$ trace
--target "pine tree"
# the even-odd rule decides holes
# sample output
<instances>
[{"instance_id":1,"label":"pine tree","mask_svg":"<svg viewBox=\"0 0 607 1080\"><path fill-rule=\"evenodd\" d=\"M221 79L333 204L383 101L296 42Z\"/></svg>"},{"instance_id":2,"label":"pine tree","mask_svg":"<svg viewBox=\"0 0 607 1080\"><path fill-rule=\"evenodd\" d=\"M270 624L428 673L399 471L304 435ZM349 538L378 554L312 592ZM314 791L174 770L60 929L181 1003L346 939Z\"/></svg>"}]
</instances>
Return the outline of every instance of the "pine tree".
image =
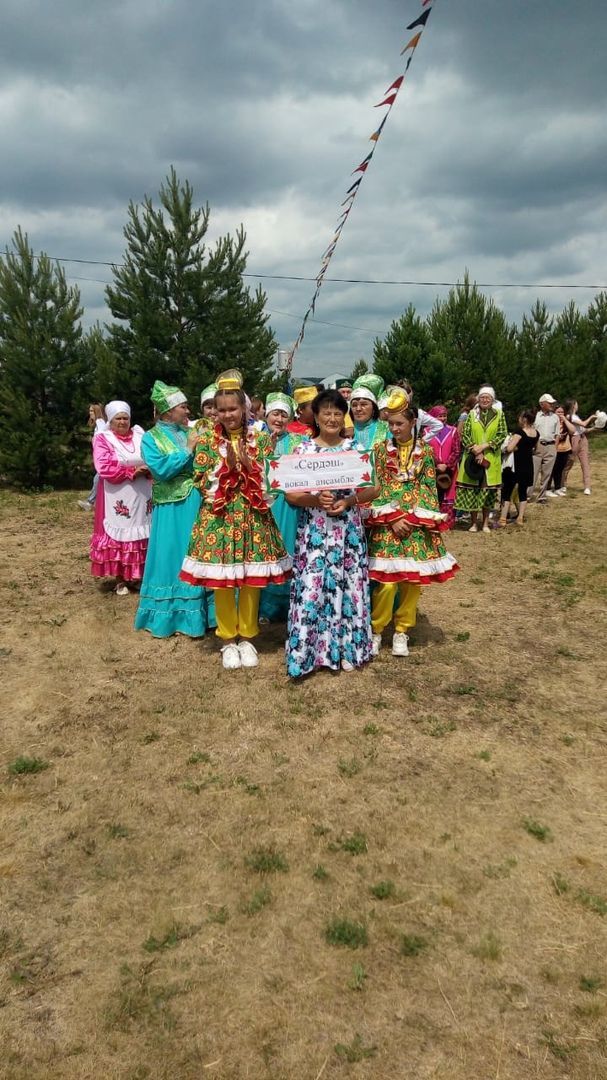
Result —
<instances>
[{"instance_id":1,"label":"pine tree","mask_svg":"<svg viewBox=\"0 0 607 1080\"><path fill-rule=\"evenodd\" d=\"M78 471L90 451L90 444L83 436L90 380L90 370L87 357L81 346L81 313L79 289L68 286L62 268L53 265L46 255L34 256L26 235L18 228L12 239L13 248L0 263L0 475L11 482L31 489L78 481Z\"/></svg>"},{"instance_id":2,"label":"pine tree","mask_svg":"<svg viewBox=\"0 0 607 1080\"><path fill-rule=\"evenodd\" d=\"M150 414L149 392L156 378L182 386L195 408L200 391L225 367L236 366L242 371L248 391L264 391L274 380L272 364L277 345L264 313L266 298L260 286L253 295L242 283L247 261L244 230L239 229L234 239L229 235L219 238L211 249L205 244L210 218L209 205L195 208L190 183L181 183L173 168L159 192L160 208L155 208L151 198L145 197L142 206L130 203L124 233L127 245L123 266L113 268L114 283L106 289L106 299L114 318L120 321L110 326L110 344L118 359L118 380L114 396L126 397L140 422Z\"/></svg>"},{"instance_id":3,"label":"pine tree","mask_svg":"<svg viewBox=\"0 0 607 1080\"><path fill-rule=\"evenodd\" d=\"M361 357L354 365L351 373L349 377L351 382L353 382L358 378L368 373L369 370L367 362Z\"/></svg>"},{"instance_id":4,"label":"pine tree","mask_svg":"<svg viewBox=\"0 0 607 1080\"><path fill-rule=\"evenodd\" d=\"M545 302L537 300L528 315L523 315L522 323L517 342L517 360L521 378L526 388L526 403L531 407L537 404L539 396L548 392L555 394L551 387L553 374L550 353L550 343L554 328L554 318L549 314Z\"/></svg>"},{"instance_id":5,"label":"pine tree","mask_svg":"<svg viewBox=\"0 0 607 1080\"><path fill-rule=\"evenodd\" d=\"M546 344L542 367L542 374L550 392L561 402L577 397L581 408L591 407L585 403L593 401L594 375L590 358L590 326L587 317L583 316L572 300L555 319L553 330Z\"/></svg>"},{"instance_id":6,"label":"pine tree","mask_svg":"<svg viewBox=\"0 0 607 1080\"><path fill-rule=\"evenodd\" d=\"M429 327L416 313L413 306L409 305L404 314L393 322L383 341L376 339L374 346L374 371L382 377L387 386L405 380L413 386L416 401L423 405L429 405L442 400L444 395L444 375L442 358L434 343Z\"/></svg>"},{"instance_id":7,"label":"pine tree","mask_svg":"<svg viewBox=\"0 0 607 1080\"><path fill-rule=\"evenodd\" d=\"M477 391L481 383L493 382L499 398L504 399L508 389L505 376L512 370L514 354L514 333L503 314L491 299L487 299L470 280L466 270L463 282L450 290L447 300L437 300L429 319L429 325L436 347L444 359L445 396L449 401L462 402L469 393Z\"/></svg>"},{"instance_id":8,"label":"pine tree","mask_svg":"<svg viewBox=\"0 0 607 1080\"><path fill-rule=\"evenodd\" d=\"M580 407L584 412L593 411L598 408L603 410L607 409L607 292L600 292L589 306L587 315L588 327L588 363L592 373L593 388L592 393L592 400L579 400Z\"/></svg>"}]
</instances>

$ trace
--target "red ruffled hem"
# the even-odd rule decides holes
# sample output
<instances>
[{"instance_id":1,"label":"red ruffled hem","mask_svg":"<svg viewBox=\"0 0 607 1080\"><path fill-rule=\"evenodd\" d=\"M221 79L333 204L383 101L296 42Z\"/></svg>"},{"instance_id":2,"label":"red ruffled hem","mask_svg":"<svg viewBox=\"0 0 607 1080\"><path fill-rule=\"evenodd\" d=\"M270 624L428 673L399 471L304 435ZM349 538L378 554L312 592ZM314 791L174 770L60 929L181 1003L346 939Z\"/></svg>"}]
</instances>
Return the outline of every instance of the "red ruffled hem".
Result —
<instances>
[{"instance_id":1,"label":"red ruffled hem","mask_svg":"<svg viewBox=\"0 0 607 1080\"><path fill-rule=\"evenodd\" d=\"M413 513L406 513L405 516L407 523L419 528L424 528L432 532L440 532L448 530L449 527L447 522L443 521L438 522L431 519L425 519L419 518Z\"/></svg>"},{"instance_id":2,"label":"red ruffled hem","mask_svg":"<svg viewBox=\"0 0 607 1080\"><path fill-rule=\"evenodd\" d=\"M398 520L402 519L404 515L402 510L390 510L383 514L379 512L370 514L365 520L365 524L367 528L372 528L376 526L386 525Z\"/></svg>"},{"instance_id":3,"label":"red ruffled hem","mask_svg":"<svg viewBox=\"0 0 607 1080\"><path fill-rule=\"evenodd\" d=\"M440 583L452 579L459 570L459 566L456 564L448 571L438 573L431 575L421 575L414 572L402 572L386 573L379 571L369 571L369 579L385 584L393 584L401 582L405 582L421 586L426 586L435 583Z\"/></svg>"},{"instance_id":4,"label":"red ruffled hem","mask_svg":"<svg viewBox=\"0 0 607 1080\"><path fill-rule=\"evenodd\" d=\"M213 589L230 588L238 588L245 586L256 588L263 588L269 584L278 585L283 584L289 580L292 572L288 571L277 575L259 577L248 575L237 581L226 581L226 579L216 579L205 576L205 579L198 578L181 570L179 574L179 579L191 585Z\"/></svg>"}]
</instances>

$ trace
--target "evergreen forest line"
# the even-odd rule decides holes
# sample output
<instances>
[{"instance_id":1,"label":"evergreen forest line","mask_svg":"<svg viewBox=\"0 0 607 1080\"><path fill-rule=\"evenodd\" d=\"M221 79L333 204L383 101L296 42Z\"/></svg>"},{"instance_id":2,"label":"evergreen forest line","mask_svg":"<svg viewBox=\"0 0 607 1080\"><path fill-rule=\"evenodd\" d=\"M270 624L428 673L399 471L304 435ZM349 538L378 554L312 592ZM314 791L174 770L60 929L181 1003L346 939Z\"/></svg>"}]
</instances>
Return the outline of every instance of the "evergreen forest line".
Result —
<instances>
[{"instance_id":1,"label":"evergreen forest line","mask_svg":"<svg viewBox=\"0 0 607 1080\"><path fill-rule=\"evenodd\" d=\"M242 371L248 391L263 395L281 382L274 365L277 344L266 310L267 296L259 286L254 292L243 282L248 258L244 228L208 244L210 206L196 207L192 187L172 169L160 188L157 202L146 196L141 204L129 203L124 231L125 254L105 292L113 322L83 330L79 287L68 284L63 268L45 255L34 255L27 236L18 227L0 265L0 481L27 489L86 485L90 477L90 434L85 422L89 402L120 398L130 402L135 423L151 423L150 388L156 378L181 386L195 407L201 390L221 370L235 365ZM430 314L422 319L411 305L373 345L373 369L391 384L407 378L424 407L443 400L455 414L466 395L487 380L494 385L510 419L548 390L557 398L576 397L583 413L607 406L607 293L600 292L583 313L571 302L555 317L539 299L517 328L466 275L445 299L437 299ZM365 360L357 362L353 375L367 369Z\"/></svg>"}]
</instances>

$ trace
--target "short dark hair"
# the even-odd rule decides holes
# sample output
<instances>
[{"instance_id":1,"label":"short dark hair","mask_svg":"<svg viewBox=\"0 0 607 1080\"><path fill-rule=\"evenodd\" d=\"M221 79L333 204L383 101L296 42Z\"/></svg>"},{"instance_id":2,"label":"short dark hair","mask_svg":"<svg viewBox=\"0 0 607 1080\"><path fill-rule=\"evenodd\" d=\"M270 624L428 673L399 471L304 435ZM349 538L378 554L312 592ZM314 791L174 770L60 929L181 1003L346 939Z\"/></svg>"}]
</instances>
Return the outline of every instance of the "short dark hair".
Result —
<instances>
[{"instance_id":1,"label":"short dark hair","mask_svg":"<svg viewBox=\"0 0 607 1080\"><path fill-rule=\"evenodd\" d=\"M348 404L343 396L336 390L332 389L324 390L315 397L312 402L312 410L315 417L317 416L320 409L323 405L331 405L338 409L345 415L348 411Z\"/></svg>"},{"instance_id":2,"label":"short dark hair","mask_svg":"<svg viewBox=\"0 0 607 1080\"><path fill-rule=\"evenodd\" d=\"M527 408L522 410L519 414L519 419L522 418L531 425L533 425L535 421L536 411Z\"/></svg>"},{"instance_id":3,"label":"short dark hair","mask_svg":"<svg viewBox=\"0 0 607 1080\"><path fill-rule=\"evenodd\" d=\"M328 389L320 392L314 399L311 404L314 419L315 435L319 435L320 431L317 420L318 412L323 405L329 405L338 409L345 416L348 412L348 404L343 396L336 390L332 389Z\"/></svg>"}]
</instances>

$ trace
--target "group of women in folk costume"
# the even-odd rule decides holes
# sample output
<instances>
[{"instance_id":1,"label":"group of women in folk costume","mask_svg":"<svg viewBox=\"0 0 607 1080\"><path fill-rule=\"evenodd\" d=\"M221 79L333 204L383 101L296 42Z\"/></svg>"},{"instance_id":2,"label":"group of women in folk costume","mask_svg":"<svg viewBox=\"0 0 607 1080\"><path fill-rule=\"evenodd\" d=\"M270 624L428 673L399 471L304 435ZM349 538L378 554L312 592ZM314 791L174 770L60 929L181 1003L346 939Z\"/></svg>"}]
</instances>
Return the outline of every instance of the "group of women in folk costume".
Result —
<instances>
[{"instance_id":1,"label":"group of women in folk costume","mask_svg":"<svg viewBox=\"0 0 607 1080\"><path fill-rule=\"evenodd\" d=\"M387 396L387 421L380 420L377 400L384 386L379 376L367 375L355 381L351 394L352 437L344 437L345 400L339 392L304 388L298 425L293 431L294 400L282 393L270 394L266 401L267 432L251 425L240 374L229 370L202 393L203 419L190 426L185 395L177 388L156 381L151 395L157 421L148 433L131 428L127 403L109 403L107 447L98 446L95 461L104 483L105 503L111 482L126 485L115 502L120 505L103 522L112 527L116 514L143 521L145 536L122 535L123 551L110 546L111 533L94 550L108 549L103 571L118 568L129 581L128 564L138 567L131 576L142 580L135 626L161 638L176 633L199 638L215 623L225 669L258 666L255 640L261 620L288 619L286 657L288 675L296 678L322 667L350 672L379 653L382 632L394 618L393 654L407 655L407 631L414 625L421 586L452 577L458 567L441 542L447 516L438 509L433 454L416 433L416 415L405 392L399 389ZM268 493L265 462L274 454L320 454L350 449L374 453L376 472L374 484L360 489L326 490L275 496ZM145 514L137 498L145 493Z\"/></svg>"}]
</instances>

